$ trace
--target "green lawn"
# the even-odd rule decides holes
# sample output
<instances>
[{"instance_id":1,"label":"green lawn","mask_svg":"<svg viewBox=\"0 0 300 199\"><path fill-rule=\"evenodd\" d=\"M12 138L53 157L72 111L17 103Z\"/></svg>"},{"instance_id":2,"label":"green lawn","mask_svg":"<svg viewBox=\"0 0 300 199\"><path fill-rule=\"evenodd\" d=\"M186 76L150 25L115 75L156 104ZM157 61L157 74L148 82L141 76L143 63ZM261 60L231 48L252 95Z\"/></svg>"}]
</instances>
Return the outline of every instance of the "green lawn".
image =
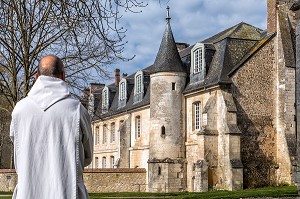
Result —
<instances>
[{"instance_id":1,"label":"green lawn","mask_svg":"<svg viewBox=\"0 0 300 199\"><path fill-rule=\"evenodd\" d=\"M238 199L248 197L272 197L276 198L281 197L293 197L297 196L297 190L295 186L284 186L280 187L271 187L255 189L251 189L236 191L212 191L201 193L190 193L186 192L174 193L147 193L143 192L121 193L122 192L114 193L89 193L91 199L102 199L114 197L135 199L143 197L143 199L148 198L161 197L162 199L165 195L167 199L168 198L181 199L221 199L219 198L226 199ZM2 199L11 199L11 197L0 197ZM3 194L5 193L0 193L0 195Z\"/></svg>"}]
</instances>

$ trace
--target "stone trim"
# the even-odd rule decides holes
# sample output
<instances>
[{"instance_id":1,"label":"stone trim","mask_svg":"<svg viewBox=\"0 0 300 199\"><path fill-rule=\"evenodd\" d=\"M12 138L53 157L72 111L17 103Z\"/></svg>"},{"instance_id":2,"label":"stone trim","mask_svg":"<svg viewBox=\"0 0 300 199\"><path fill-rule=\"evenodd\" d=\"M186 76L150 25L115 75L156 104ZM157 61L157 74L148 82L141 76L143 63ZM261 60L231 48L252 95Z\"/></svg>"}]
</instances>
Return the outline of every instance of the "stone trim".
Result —
<instances>
[{"instance_id":1,"label":"stone trim","mask_svg":"<svg viewBox=\"0 0 300 199\"><path fill-rule=\"evenodd\" d=\"M86 169L85 168L84 173L146 173L146 169L142 168L101 168L99 169Z\"/></svg>"},{"instance_id":2,"label":"stone trim","mask_svg":"<svg viewBox=\"0 0 300 199\"><path fill-rule=\"evenodd\" d=\"M146 173L146 169L142 168L104 168L100 169L86 169L85 168L84 173ZM0 174L7 173L15 174L16 173L15 169L0 169Z\"/></svg>"},{"instance_id":3,"label":"stone trim","mask_svg":"<svg viewBox=\"0 0 300 199\"><path fill-rule=\"evenodd\" d=\"M3 173L12 173L12 174L16 173L15 169L0 169L0 173L2 174Z\"/></svg>"}]
</instances>

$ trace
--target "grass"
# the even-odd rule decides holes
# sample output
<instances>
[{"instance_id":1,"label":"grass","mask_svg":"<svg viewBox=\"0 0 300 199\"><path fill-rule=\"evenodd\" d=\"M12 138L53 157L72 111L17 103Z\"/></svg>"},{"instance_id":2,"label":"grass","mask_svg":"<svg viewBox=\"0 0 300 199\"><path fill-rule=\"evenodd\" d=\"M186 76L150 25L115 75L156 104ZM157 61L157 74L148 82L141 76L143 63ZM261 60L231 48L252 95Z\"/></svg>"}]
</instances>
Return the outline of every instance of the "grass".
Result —
<instances>
[{"instance_id":1,"label":"grass","mask_svg":"<svg viewBox=\"0 0 300 199\"><path fill-rule=\"evenodd\" d=\"M102 199L114 197L124 198L137 199L143 196L143 199L159 197L163 197L177 199L233 199L237 199L249 197L272 197L276 198L283 197L297 197L297 190L295 186L283 186L281 187L270 187L255 189L250 189L235 191L212 191L200 193L178 192L180 193L158 193L136 192L125 192L127 193L122 192L110 193L89 193L90 199ZM11 197L0 197L2 199L11 199ZM12 194L10 193L0 193L1 194Z\"/></svg>"}]
</instances>

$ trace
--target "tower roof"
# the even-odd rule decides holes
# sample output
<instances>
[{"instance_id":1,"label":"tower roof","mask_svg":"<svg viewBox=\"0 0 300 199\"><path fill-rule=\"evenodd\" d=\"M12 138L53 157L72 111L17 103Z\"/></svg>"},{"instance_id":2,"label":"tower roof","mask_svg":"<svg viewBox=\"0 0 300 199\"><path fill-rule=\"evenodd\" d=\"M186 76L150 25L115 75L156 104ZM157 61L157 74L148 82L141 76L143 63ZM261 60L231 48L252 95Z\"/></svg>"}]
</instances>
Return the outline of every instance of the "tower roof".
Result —
<instances>
[{"instance_id":1,"label":"tower roof","mask_svg":"<svg viewBox=\"0 0 300 199\"><path fill-rule=\"evenodd\" d=\"M153 71L154 73L159 72L186 72L186 71L183 65L177 49L177 48L172 32L170 24L169 7L167 7L168 12L167 13L166 22L166 26L157 56L156 57L153 67Z\"/></svg>"}]
</instances>

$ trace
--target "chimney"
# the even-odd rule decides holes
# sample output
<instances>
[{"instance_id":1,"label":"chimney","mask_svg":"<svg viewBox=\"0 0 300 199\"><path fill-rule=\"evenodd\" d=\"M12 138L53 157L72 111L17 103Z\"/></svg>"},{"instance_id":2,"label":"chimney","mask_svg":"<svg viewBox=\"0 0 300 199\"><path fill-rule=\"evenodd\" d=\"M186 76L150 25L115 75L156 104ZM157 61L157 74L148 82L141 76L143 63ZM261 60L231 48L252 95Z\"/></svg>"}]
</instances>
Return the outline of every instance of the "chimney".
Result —
<instances>
[{"instance_id":1,"label":"chimney","mask_svg":"<svg viewBox=\"0 0 300 199\"><path fill-rule=\"evenodd\" d=\"M114 70L115 80L115 85L118 86L120 81L120 68L119 70L118 68Z\"/></svg>"},{"instance_id":2,"label":"chimney","mask_svg":"<svg viewBox=\"0 0 300 199\"><path fill-rule=\"evenodd\" d=\"M97 83L90 83L90 90L89 88L90 94L99 93L105 86L105 84Z\"/></svg>"},{"instance_id":3,"label":"chimney","mask_svg":"<svg viewBox=\"0 0 300 199\"><path fill-rule=\"evenodd\" d=\"M122 79L127 77L128 74L127 73L123 73L122 75Z\"/></svg>"},{"instance_id":4,"label":"chimney","mask_svg":"<svg viewBox=\"0 0 300 199\"><path fill-rule=\"evenodd\" d=\"M277 31L277 1L279 0L267 0L267 34L272 33Z\"/></svg>"}]
</instances>

